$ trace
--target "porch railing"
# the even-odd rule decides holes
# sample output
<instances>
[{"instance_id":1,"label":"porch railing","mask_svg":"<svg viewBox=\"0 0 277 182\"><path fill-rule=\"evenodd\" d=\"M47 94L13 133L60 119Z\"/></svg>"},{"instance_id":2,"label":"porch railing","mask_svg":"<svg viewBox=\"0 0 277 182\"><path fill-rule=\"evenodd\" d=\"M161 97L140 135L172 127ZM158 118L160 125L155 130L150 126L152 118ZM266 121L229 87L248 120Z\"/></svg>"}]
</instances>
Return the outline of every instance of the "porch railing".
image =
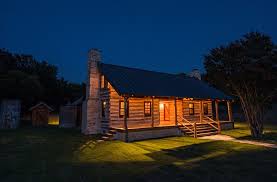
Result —
<instances>
[{"instance_id":1,"label":"porch railing","mask_svg":"<svg viewBox=\"0 0 277 182\"><path fill-rule=\"evenodd\" d=\"M217 129L219 134L221 131L220 122L218 121L216 121L211 118L207 116L205 116L203 117L209 120L209 122L208 122L204 120L201 122L203 122L210 125L212 127L216 129L216 131Z\"/></svg>"},{"instance_id":2,"label":"porch railing","mask_svg":"<svg viewBox=\"0 0 277 182\"><path fill-rule=\"evenodd\" d=\"M183 122L178 121L178 119L177 119L177 123L184 127L193 133L195 139L197 137L196 122L191 122L185 118L181 116L178 115L177 117L178 117L183 120L181 121Z\"/></svg>"}]
</instances>

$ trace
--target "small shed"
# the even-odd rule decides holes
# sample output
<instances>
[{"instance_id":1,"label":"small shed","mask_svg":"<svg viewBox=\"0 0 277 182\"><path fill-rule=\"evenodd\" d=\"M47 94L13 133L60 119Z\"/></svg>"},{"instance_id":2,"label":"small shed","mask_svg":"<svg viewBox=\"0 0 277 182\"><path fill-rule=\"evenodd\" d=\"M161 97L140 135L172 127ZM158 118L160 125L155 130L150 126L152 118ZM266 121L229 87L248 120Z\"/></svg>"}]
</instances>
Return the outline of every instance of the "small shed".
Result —
<instances>
[{"instance_id":1,"label":"small shed","mask_svg":"<svg viewBox=\"0 0 277 182\"><path fill-rule=\"evenodd\" d=\"M37 104L29 109L30 112L31 110L31 115L32 125L35 126L47 126L48 124L49 117L49 113L53 111L53 109L45 103L43 102L41 102Z\"/></svg>"}]
</instances>

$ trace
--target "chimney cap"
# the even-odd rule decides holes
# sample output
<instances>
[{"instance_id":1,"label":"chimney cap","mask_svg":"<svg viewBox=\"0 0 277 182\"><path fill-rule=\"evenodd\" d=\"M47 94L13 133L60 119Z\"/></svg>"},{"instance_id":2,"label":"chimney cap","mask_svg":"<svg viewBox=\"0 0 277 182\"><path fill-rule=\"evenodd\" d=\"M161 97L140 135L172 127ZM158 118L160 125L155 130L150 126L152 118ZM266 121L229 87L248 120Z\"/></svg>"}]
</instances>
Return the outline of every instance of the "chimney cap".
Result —
<instances>
[{"instance_id":1,"label":"chimney cap","mask_svg":"<svg viewBox=\"0 0 277 182\"><path fill-rule=\"evenodd\" d=\"M88 60L91 61L100 62L101 60L101 52L103 52L99 49L97 48L93 48L89 50L88 53Z\"/></svg>"},{"instance_id":2,"label":"chimney cap","mask_svg":"<svg viewBox=\"0 0 277 182\"><path fill-rule=\"evenodd\" d=\"M88 52L90 53L91 52L100 52L101 53L102 52L101 49L97 48L91 48L91 50L90 48Z\"/></svg>"},{"instance_id":3,"label":"chimney cap","mask_svg":"<svg viewBox=\"0 0 277 182\"><path fill-rule=\"evenodd\" d=\"M201 80L201 72L198 70L200 69L196 69L196 68L192 70L188 75L191 77L193 77L199 80Z\"/></svg>"}]
</instances>

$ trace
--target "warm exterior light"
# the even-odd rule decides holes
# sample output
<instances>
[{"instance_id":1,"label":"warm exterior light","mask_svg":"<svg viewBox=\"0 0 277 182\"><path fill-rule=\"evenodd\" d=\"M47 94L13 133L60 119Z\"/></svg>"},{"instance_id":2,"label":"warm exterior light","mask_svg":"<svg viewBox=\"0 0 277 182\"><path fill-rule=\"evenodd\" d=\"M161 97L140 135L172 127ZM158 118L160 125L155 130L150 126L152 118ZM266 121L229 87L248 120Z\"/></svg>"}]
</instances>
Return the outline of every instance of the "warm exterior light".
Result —
<instances>
[{"instance_id":1,"label":"warm exterior light","mask_svg":"<svg viewBox=\"0 0 277 182\"><path fill-rule=\"evenodd\" d=\"M164 104L160 103L159 106L161 111L164 107Z\"/></svg>"},{"instance_id":2,"label":"warm exterior light","mask_svg":"<svg viewBox=\"0 0 277 182\"><path fill-rule=\"evenodd\" d=\"M59 125L59 116L54 114L50 114L52 115L49 115L48 122L49 125Z\"/></svg>"}]
</instances>

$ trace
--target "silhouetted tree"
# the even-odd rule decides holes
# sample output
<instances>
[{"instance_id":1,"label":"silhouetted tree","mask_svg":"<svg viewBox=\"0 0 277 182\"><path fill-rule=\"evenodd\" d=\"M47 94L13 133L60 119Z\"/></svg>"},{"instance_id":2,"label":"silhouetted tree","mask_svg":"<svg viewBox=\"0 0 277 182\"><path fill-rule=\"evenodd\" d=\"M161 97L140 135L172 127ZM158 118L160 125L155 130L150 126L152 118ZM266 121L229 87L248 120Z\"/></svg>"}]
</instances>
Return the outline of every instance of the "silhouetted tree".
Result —
<instances>
[{"instance_id":1,"label":"silhouetted tree","mask_svg":"<svg viewBox=\"0 0 277 182\"><path fill-rule=\"evenodd\" d=\"M235 96L239 99L246 118L249 124L252 136L257 138L262 136L263 132L263 125L264 115L274 96L276 96L277 86L277 50L270 37L260 33L252 32L247 34L241 39L231 43L226 46L222 46L212 49L209 54L205 56L204 63L207 74L206 76L208 81L215 86L222 89L226 92Z\"/></svg>"},{"instance_id":2,"label":"silhouetted tree","mask_svg":"<svg viewBox=\"0 0 277 182\"><path fill-rule=\"evenodd\" d=\"M37 102L42 100L55 107L55 108L59 108L59 106L69 101L76 99L82 95L82 84L76 84L66 81L62 78L57 78L58 70L56 66L49 64L45 61L40 62L40 61L35 60L32 56L28 55L11 54L6 50L0 48L0 83L1 91L0 98L17 98L22 100L24 105L29 106Z\"/></svg>"}]
</instances>

